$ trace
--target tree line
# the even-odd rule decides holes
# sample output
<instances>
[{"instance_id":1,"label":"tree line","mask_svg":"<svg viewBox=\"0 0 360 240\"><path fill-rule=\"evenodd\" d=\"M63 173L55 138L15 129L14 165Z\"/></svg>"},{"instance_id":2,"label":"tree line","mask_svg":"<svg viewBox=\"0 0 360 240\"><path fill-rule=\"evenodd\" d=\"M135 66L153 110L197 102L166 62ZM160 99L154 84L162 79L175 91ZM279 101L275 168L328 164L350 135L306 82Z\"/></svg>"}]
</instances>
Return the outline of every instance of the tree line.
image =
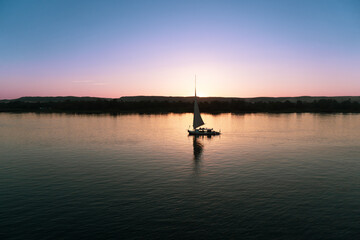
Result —
<instances>
[{"instance_id":1,"label":"tree line","mask_svg":"<svg viewBox=\"0 0 360 240\"><path fill-rule=\"evenodd\" d=\"M181 101L136 101L130 102L113 99L109 100L100 99L95 101L85 101L69 100L57 102L34 102L18 101L0 102L0 112L62 112L85 113L167 113L171 112L176 113L193 112L193 103ZM326 113L343 112L360 112L360 102L348 100L343 101L339 101L332 99L321 99L308 102L299 100L295 102L285 101L263 101L253 102L241 100L223 101L199 101L199 107L201 112L212 113L244 113L267 112L279 113L284 112L322 112Z\"/></svg>"}]
</instances>

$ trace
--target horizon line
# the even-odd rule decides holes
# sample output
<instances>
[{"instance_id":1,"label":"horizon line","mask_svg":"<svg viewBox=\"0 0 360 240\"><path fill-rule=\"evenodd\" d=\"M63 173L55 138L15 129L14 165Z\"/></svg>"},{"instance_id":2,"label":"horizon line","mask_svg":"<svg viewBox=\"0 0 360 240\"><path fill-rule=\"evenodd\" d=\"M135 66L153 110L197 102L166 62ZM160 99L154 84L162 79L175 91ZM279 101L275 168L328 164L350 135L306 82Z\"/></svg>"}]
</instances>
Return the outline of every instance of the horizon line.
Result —
<instances>
[{"instance_id":1,"label":"horizon line","mask_svg":"<svg viewBox=\"0 0 360 240\"><path fill-rule=\"evenodd\" d=\"M154 95L131 95L133 96L128 95L117 97L105 97L89 96L85 96L65 95L61 96L57 95L59 96L25 96L14 98L8 99L10 98L0 98L1 102L3 100L14 100L22 98L30 97L31 98L52 98L61 97L65 98L67 97L86 98L90 98L111 99L119 99L125 97L167 97L171 98L172 97L176 98L177 97L182 98L193 97L195 96L184 96L186 95L178 96L174 96ZM360 97L360 95L344 95L324 96L320 96L313 95L315 96L307 95L303 95L299 96L267 96L247 97L236 97L216 96L201 96L203 97L196 96L199 98L238 98L242 99L255 98L295 98L308 97L319 98L342 97Z\"/></svg>"}]
</instances>

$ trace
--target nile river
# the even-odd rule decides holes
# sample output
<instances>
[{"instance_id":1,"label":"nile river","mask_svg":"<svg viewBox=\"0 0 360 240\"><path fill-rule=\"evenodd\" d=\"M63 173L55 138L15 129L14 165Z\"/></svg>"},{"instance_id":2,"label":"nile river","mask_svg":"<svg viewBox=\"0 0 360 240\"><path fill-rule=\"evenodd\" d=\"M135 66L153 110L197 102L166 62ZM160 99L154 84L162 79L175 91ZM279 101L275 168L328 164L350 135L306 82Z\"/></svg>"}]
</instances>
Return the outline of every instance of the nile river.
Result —
<instances>
[{"instance_id":1,"label":"nile river","mask_svg":"<svg viewBox=\"0 0 360 240\"><path fill-rule=\"evenodd\" d=\"M187 135L187 129L192 122L192 114L142 115L116 115L20 114L0 113L0 239L330 239L360 239L360 114L254 114L236 115L232 114L210 115L203 114L203 118L207 125L221 130L222 134L211 138L195 138Z\"/></svg>"}]
</instances>

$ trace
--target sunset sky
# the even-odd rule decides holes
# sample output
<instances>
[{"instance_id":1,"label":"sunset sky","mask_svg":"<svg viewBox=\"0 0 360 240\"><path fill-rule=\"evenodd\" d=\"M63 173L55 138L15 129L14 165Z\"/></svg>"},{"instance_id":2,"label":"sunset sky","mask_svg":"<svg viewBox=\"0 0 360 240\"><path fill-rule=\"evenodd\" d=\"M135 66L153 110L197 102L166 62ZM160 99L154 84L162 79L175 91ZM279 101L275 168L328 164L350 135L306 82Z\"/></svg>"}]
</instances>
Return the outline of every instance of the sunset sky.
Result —
<instances>
[{"instance_id":1,"label":"sunset sky","mask_svg":"<svg viewBox=\"0 0 360 240\"><path fill-rule=\"evenodd\" d=\"M283 1L268 0L260 1L219 1L132 1L71 1L64 0L42 1L0 0L0 99L9 99L25 96L76 96L117 97L135 95L189 96L193 94L194 75L197 75L198 93L203 96L246 97L269 96L327 96L360 95L360 1L335 0Z\"/></svg>"}]
</instances>

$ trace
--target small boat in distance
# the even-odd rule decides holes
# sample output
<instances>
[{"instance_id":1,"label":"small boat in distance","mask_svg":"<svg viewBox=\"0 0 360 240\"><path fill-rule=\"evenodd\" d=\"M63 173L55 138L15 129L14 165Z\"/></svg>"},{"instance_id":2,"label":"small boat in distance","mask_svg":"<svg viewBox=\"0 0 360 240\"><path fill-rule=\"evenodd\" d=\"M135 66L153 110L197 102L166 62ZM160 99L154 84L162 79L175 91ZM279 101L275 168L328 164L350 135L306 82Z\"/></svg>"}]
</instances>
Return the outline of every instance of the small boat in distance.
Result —
<instances>
[{"instance_id":1,"label":"small boat in distance","mask_svg":"<svg viewBox=\"0 0 360 240\"><path fill-rule=\"evenodd\" d=\"M219 135L220 133L220 131L214 131L213 128L198 128L203 125L204 125L204 123L201 117L200 112L197 101L196 90L196 75L195 78L195 92L194 109L193 126L193 130L188 130L189 135Z\"/></svg>"}]
</instances>

